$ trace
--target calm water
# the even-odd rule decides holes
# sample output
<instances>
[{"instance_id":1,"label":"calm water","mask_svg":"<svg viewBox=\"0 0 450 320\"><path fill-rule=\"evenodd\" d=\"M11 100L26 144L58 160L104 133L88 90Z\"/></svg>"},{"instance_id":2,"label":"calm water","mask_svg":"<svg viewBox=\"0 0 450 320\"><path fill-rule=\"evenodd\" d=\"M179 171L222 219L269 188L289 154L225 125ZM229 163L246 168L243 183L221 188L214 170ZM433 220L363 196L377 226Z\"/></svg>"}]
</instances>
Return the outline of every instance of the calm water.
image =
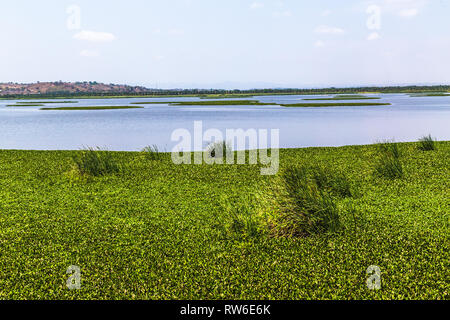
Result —
<instances>
[{"instance_id":1,"label":"calm water","mask_svg":"<svg viewBox=\"0 0 450 320\"><path fill-rule=\"evenodd\" d=\"M204 129L215 128L225 131L225 129L280 129L280 147L285 148L316 146L335 146L359 144L368 144L387 139L398 141L414 141L424 135L430 134L440 140L450 140L450 97L412 97L401 94L380 95L382 100L368 100L364 102L390 102L393 106L315 108L287 108L275 106L188 106L144 105L144 109L84 111L40 111L38 107L6 107L7 104L15 104L15 100L0 100L0 149L79 149L85 146L97 146L114 150L137 151L148 145L156 144L161 148L170 151L175 144L170 140L173 129L183 128L193 131L193 121L202 120ZM158 99L137 98L133 99L81 99L75 104L50 104L46 107L66 106L127 105L132 102L145 101L178 101L199 100L195 98L164 98ZM312 98L312 96L264 96L256 98L263 102L292 103L301 103L303 98Z\"/></svg>"}]
</instances>

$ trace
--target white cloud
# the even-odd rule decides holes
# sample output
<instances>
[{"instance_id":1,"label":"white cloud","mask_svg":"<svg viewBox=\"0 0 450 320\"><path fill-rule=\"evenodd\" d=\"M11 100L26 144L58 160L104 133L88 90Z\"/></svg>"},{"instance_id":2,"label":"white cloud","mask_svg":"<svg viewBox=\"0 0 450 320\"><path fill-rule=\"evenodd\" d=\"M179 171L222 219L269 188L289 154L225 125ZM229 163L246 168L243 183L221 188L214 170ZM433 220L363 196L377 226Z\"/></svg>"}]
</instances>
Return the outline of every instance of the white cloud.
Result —
<instances>
[{"instance_id":1,"label":"white cloud","mask_svg":"<svg viewBox=\"0 0 450 320\"><path fill-rule=\"evenodd\" d=\"M157 56L153 56L153 59L156 61L161 61L165 59L165 56L161 55L155 55Z\"/></svg>"},{"instance_id":2,"label":"white cloud","mask_svg":"<svg viewBox=\"0 0 450 320\"><path fill-rule=\"evenodd\" d=\"M100 53L98 51L94 50L82 50L80 53L81 56L86 57L99 57L100 55Z\"/></svg>"},{"instance_id":3,"label":"white cloud","mask_svg":"<svg viewBox=\"0 0 450 320\"><path fill-rule=\"evenodd\" d=\"M427 6L430 0L382 0L380 3L383 12L397 15L404 18L411 18L417 16L423 8Z\"/></svg>"},{"instance_id":4,"label":"white cloud","mask_svg":"<svg viewBox=\"0 0 450 320\"><path fill-rule=\"evenodd\" d=\"M171 35L177 36L184 35L184 33L185 33L183 29L181 29L173 28L168 31L168 34Z\"/></svg>"},{"instance_id":5,"label":"white cloud","mask_svg":"<svg viewBox=\"0 0 450 320\"><path fill-rule=\"evenodd\" d=\"M325 45L325 43L323 41L319 40L315 42L314 46L320 48L320 47L324 47Z\"/></svg>"},{"instance_id":6,"label":"white cloud","mask_svg":"<svg viewBox=\"0 0 450 320\"><path fill-rule=\"evenodd\" d=\"M87 41L92 42L110 42L115 40L117 38L111 33L103 32L99 32L84 30L82 30L74 35L73 38L79 40Z\"/></svg>"},{"instance_id":7,"label":"white cloud","mask_svg":"<svg viewBox=\"0 0 450 320\"><path fill-rule=\"evenodd\" d=\"M326 34L337 35L345 33L346 32L342 29L337 27L322 25L320 26L318 26L315 30L316 33L322 34Z\"/></svg>"},{"instance_id":8,"label":"white cloud","mask_svg":"<svg viewBox=\"0 0 450 320\"><path fill-rule=\"evenodd\" d=\"M412 9L405 9L400 11L399 14L400 16L405 17L412 17L416 16L419 12L419 9L415 8L410 8Z\"/></svg>"},{"instance_id":9,"label":"white cloud","mask_svg":"<svg viewBox=\"0 0 450 320\"><path fill-rule=\"evenodd\" d=\"M292 12L288 10L284 11L281 12L277 11L273 13L273 16L278 18L283 17L290 17L292 16Z\"/></svg>"},{"instance_id":10,"label":"white cloud","mask_svg":"<svg viewBox=\"0 0 450 320\"><path fill-rule=\"evenodd\" d=\"M380 33L374 32L370 34L367 39L369 41L377 40L380 39L381 36L378 34Z\"/></svg>"},{"instance_id":11,"label":"white cloud","mask_svg":"<svg viewBox=\"0 0 450 320\"><path fill-rule=\"evenodd\" d=\"M184 29L176 28L166 29L156 28L152 30L152 34L157 35L165 35L176 36L180 36L185 34L185 30Z\"/></svg>"},{"instance_id":12,"label":"white cloud","mask_svg":"<svg viewBox=\"0 0 450 320\"><path fill-rule=\"evenodd\" d=\"M264 7L264 4L260 2L253 2L250 6L251 9L259 9Z\"/></svg>"}]
</instances>

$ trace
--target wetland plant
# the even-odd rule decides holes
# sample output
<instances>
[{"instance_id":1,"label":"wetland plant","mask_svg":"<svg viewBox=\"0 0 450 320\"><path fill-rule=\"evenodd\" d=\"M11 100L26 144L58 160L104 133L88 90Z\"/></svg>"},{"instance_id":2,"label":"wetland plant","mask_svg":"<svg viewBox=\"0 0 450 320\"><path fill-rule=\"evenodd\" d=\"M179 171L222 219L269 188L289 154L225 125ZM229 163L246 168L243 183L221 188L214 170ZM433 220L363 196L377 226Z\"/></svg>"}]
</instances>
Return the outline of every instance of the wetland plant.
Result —
<instances>
[{"instance_id":1,"label":"wetland plant","mask_svg":"<svg viewBox=\"0 0 450 320\"><path fill-rule=\"evenodd\" d=\"M385 142L380 144L379 145L378 150L379 156L378 161L375 168L376 173L380 176L385 178L392 179L402 178L404 174L403 166L400 160L401 155L397 144L392 142Z\"/></svg>"},{"instance_id":2,"label":"wetland plant","mask_svg":"<svg viewBox=\"0 0 450 320\"><path fill-rule=\"evenodd\" d=\"M424 151L431 151L436 150L435 140L433 139L431 135L427 135L429 136L425 136L419 139L419 147L418 145L419 150Z\"/></svg>"},{"instance_id":3,"label":"wetland plant","mask_svg":"<svg viewBox=\"0 0 450 320\"><path fill-rule=\"evenodd\" d=\"M142 151L148 160L161 160L163 155L163 154L159 149L157 145L152 145L145 147Z\"/></svg>"},{"instance_id":4,"label":"wetland plant","mask_svg":"<svg viewBox=\"0 0 450 320\"><path fill-rule=\"evenodd\" d=\"M311 168L295 166L290 166L281 174L281 183L282 193L278 195L281 208L281 216L276 219L275 225L276 233L280 235L287 236L301 237L318 234L331 233L338 231L341 226L338 207L337 207L333 193L334 185L336 180L332 173L323 169Z\"/></svg>"},{"instance_id":5,"label":"wetland plant","mask_svg":"<svg viewBox=\"0 0 450 320\"><path fill-rule=\"evenodd\" d=\"M118 173L121 169L121 167L114 158L112 153L106 150L102 150L99 148L93 148L89 147L81 151L74 156L73 159L76 168L79 173L83 175L100 176L109 174Z\"/></svg>"}]
</instances>

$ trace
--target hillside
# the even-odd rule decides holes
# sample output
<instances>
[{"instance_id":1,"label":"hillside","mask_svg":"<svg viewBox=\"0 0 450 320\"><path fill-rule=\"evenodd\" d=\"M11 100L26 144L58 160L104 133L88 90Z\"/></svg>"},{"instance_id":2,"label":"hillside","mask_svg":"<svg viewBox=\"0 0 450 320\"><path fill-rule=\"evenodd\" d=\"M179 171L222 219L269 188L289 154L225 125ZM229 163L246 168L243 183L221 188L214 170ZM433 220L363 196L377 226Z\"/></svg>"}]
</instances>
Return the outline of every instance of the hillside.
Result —
<instances>
[{"instance_id":1,"label":"hillside","mask_svg":"<svg viewBox=\"0 0 450 320\"><path fill-rule=\"evenodd\" d=\"M112 93L123 94L121 93L134 94L147 93L152 91L149 89L144 87L112 84L106 84L95 82L76 82L72 83L68 82L39 82L37 83L26 84L12 83L0 83L0 96L13 95L44 95L67 94L79 94L86 93L90 94L94 93L97 94L106 93L110 94Z\"/></svg>"},{"instance_id":2,"label":"hillside","mask_svg":"<svg viewBox=\"0 0 450 320\"><path fill-rule=\"evenodd\" d=\"M175 96L184 95L184 96L191 95L197 96L202 95L206 98L228 98L247 97L250 95L290 95L295 94L299 95L318 94L349 94L372 93L405 93L409 94L416 93L420 94L427 93L440 95L444 93L450 92L450 85L420 86L401 86L379 87L320 88L312 89L288 88L275 88L244 90L204 89L153 89L140 86L135 86L99 83L95 81L85 82L59 82L42 82L26 84L14 83L0 83L0 97L5 98L23 98L36 96L49 97L83 96L90 95L94 96L137 95L171 95Z\"/></svg>"}]
</instances>

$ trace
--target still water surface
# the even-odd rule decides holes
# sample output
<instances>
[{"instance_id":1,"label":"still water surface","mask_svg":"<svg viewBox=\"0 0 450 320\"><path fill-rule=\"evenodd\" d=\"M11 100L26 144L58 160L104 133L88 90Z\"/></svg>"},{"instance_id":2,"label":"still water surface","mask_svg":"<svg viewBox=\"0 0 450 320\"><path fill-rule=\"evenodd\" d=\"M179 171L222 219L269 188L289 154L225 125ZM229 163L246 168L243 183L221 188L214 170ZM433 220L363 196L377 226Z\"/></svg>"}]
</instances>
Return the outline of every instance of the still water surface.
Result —
<instances>
[{"instance_id":1,"label":"still water surface","mask_svg":"<svg viewBox=\"0 0 450 320\"><path fill-rule=\"evenodd\" d=\"M113 150L136 151L148 145L156 145L169 152L176 143L171 141L171 134L175 129L182 128L192 131L194 121L202 120L204 129L216 128L225 133L225 129L280 129L280 147L287 148L317 146L336 146L360 144L368 144L389 139L397 141L415 141L421 136L430 134L440 140L450 140L450 97L412 97L402 94L384 94L381 100L366 100L361 102L390 102L393 106L303 108L288 108L276 106L189 106L145 105L143 109L68 111L42 111L37 107L6 107L7 104L15 104L16 100L0 100L0 149L66 150L71 149L79 149L85 146L96 146ZM198 100L198 98L135 98L131 99L79 99L77 104L49 104L45 107L70 106L127 105L132 102L151 101L183 101ZM290 95L292 96L266 96L254 97L262 102L287 103L318 102L340 102L338 101L301 101L314 96Z\"/></svg>"}]
</instances>

